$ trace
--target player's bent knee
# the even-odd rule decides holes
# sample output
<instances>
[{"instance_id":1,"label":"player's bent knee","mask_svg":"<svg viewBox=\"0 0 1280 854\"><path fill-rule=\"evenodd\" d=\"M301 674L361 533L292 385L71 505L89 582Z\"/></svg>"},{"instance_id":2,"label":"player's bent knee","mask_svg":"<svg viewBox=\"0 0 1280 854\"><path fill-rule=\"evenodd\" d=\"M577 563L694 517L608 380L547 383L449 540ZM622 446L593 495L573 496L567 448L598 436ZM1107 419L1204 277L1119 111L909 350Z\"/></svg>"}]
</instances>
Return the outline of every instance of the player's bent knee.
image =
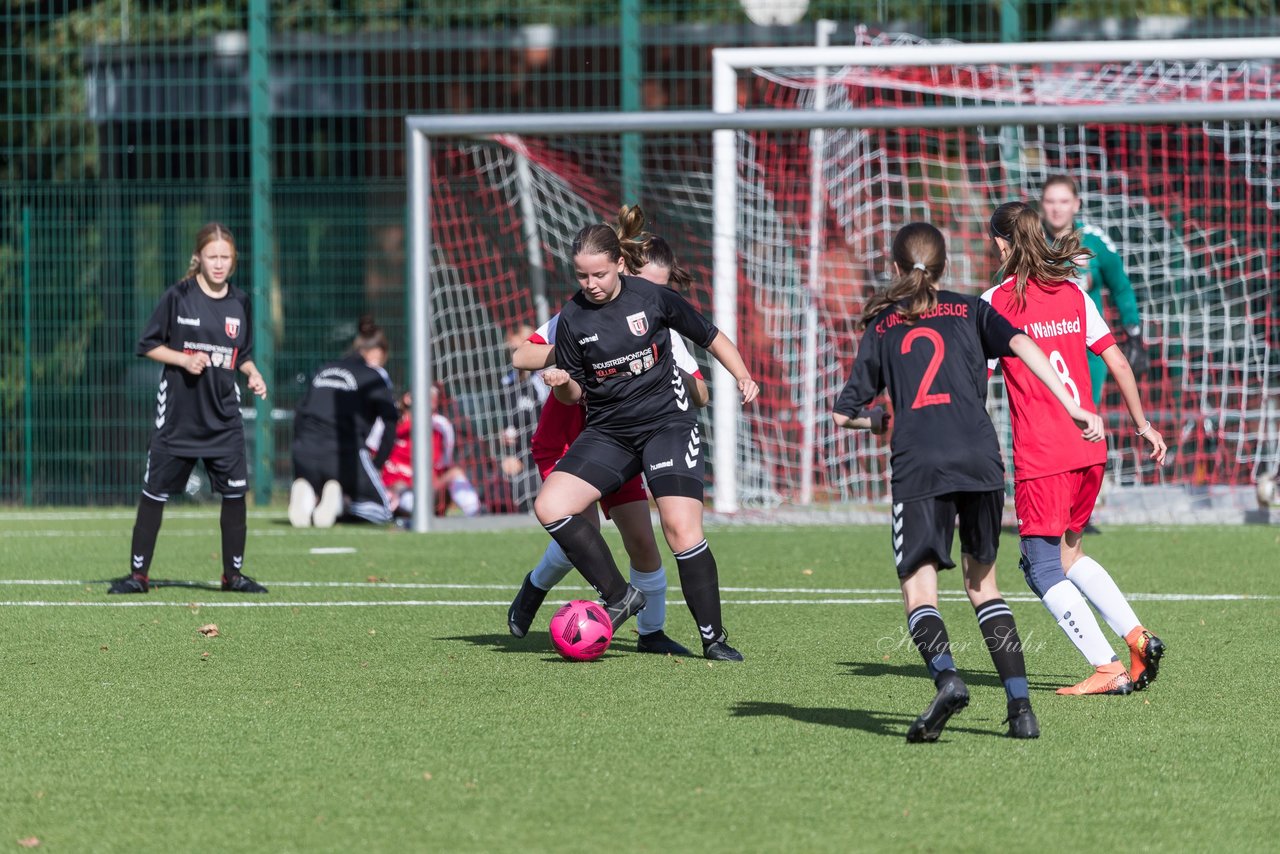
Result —
<instances>
[{"instance_id":1,"label":"player's bent knee","mask_svg":"<svg viewBox=\"0 0 1280 854\"><path fill-rule=\"evenodd\" d=\"M1060 538L1056 537L1032 536L1023 538L1020 545L1022 556L1020 563L1027 584L1038 597L1043 597L1044 593L1065 578L1061 555Z\"/></svg>"}]
</instances>

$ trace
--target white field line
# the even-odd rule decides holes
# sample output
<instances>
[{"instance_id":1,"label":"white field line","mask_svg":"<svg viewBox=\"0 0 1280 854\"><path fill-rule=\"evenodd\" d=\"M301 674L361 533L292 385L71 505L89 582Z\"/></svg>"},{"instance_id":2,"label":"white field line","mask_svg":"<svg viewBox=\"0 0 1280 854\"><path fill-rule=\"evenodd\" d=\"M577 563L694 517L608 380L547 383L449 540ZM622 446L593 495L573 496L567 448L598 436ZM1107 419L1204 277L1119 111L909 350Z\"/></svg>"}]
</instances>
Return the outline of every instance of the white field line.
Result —
<instances>
[{"instance_id":1,"label":"white field line","mask_svg":"<svg viewBox=\"0 0 1280 854\"><path fill-rule=\"evenodd\" d=\"M804 598L725 600L734 604L878 604L886 602L902 604L897 588L844 588L742 587L726 586L721 588L722 593L797 594L807 596L871 596L877 598L830 598L818 599ZM516 588L511 584L476 584L454 583L271 581L269 587L330 589L335 588L376 589L510 591ZM1126 593L1126 598L1135 601L1266 601L1280 599L1276 595L1227 593L1221 594L1171 593L1135 593ZM105 584L104 580L91 581L63 579L0 579L0 586L72 586L79 587ZM939 591L939 598L944 601L968 601L962 591ZM558 585L556 589L565 593L589 591L587 587L579 585ZM1004 596L1006 601L1037 602L1035 597L1017 594ZM468 604L447 600L437 600L442 604ZM390 602L368 602L372 605L395 604ZM329 603L311 602L304 604L321 605ZM161 581L159 587L180 585L166 585ZM511 604L506 600L497 604ZM473 604L495 604L478 602Z\"/></svg>"}]
</instances>

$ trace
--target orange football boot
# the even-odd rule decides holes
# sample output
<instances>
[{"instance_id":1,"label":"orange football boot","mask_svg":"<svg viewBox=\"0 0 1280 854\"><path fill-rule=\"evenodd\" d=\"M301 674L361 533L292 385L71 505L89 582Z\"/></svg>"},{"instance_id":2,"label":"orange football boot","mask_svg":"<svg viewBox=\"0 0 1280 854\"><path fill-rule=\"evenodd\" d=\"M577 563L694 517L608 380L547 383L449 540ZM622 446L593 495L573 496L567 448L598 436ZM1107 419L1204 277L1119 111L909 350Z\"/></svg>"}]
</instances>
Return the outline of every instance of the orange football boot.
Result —
<instances>
[{"instance_id":1,"label":"orange football boot","mask_svg":"<svg viewBox=\"0 0 1280 854\"><path fill-rule=\"evenodd\" d=\"M1133 684L1133 690L1142 691L1156 679L1160 662L1166 651L1165 646L1160 639L1139 625L1124 637L1130 649L1131 659L1130 678Z\"/></svg>"},{"instance_id":2,"label":"orange football boot","mask_svg":"<svg viewBox=\"0 0 1280 854\"><path fill-rule=\"evenodd\" d=\"M1133 692L1133 684L1121 662L1115 661L1096 668L1095 673L1076 685L1057 689L1056 693L1062 695L1097 695L1101 694L1124 695Z\"/></svg>"}]
</instances>

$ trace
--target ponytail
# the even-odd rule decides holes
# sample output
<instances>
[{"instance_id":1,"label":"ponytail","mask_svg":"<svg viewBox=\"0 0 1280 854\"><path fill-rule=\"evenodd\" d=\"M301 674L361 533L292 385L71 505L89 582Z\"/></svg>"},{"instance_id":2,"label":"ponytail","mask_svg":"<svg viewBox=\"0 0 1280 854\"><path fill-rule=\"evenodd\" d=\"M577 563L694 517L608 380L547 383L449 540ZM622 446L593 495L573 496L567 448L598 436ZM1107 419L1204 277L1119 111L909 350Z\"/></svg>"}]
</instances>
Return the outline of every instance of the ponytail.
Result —
<instances>
[{"instance_id":1,"label":"ponytail","mask_svg":"<svg viewBox=\"0 0 1280 854\"><path fill-rule=\"evenodd\" d=\"M859 327L865 329L875 317L889 306L896 306L896 312L911 323L937 306L937 283L945 268L947 258L945 240L937 228L928 223L918 222L903 227L895 236L892 249L892 258L900 273L886 288L875 293L865 306L859 320Z\"/></svg>"},{"instance_id":2,"label":"ponytail","mask_svg":"<svg viewBox=\"0 0 1280 854\"><path fill-rule=\"evenodd\" d=\"M1002 276L1015 276L1015 305L1024 306L1029 279L1045 286L1052 287L1075 278L1077 260L1082 257L1091 258L1093 253L1082 247L1080 233L1075 229L1051 243L1046 235L1039 214L1024 202L1011 202L1000 206L992 215L989 225L991 235L1007 241L1009 250L999 269Z\"/></svg>"}]
</instances>

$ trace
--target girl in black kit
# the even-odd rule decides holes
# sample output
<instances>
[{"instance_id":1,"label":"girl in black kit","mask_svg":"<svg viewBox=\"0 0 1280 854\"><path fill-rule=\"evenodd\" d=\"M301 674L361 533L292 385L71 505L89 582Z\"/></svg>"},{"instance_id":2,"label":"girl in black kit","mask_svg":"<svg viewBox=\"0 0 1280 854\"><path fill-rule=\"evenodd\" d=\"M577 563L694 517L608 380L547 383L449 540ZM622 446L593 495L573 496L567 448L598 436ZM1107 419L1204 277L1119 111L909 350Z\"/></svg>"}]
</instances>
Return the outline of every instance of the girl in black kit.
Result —
<instances>
[{"instance_id":1,"label":"girl in black kit","mask_svg":"<svg viewBox=\"0 0 1280 854\"><path fill-rule=\"evenodd\" d=\"M165 503L171 493L182 492L197 461L202 459L214 490L221 494L222 590L245 593L266 593L268 589L242 573L246 528L247 463L236 370L246 375L248 388L259 397L267 396L266 384L252 361L252 319L248 295L228 282L237 261L232 233L216 222L200 228L186 278L164 292L137 345L137 353L165 365L157 394L155 429L149 447L141 497L133 531L130 574L111 582L108 594L146 593L149 589L149 571Z\"/></svg>"},{"instance_id":2,"label":"girl in black kit","mask_svg":"<svg viewBox=\"0 0 1280 854\"><path fill-rule=\"evenodd\" d=\"M346 357L320 367L295 411L294 426L295 437L292 450L295 479L290 490L289 519L294 527L330 528L345 511L353 518L376 524L388 524L393 516L380 472L395 445L398 412L395 405L391 381L384 368L388 357L387 338L370 317L363 317L351 351Z\"/></svg>"},{"instance_id":3,"label":"girl in black kit","mask_svg":"<svg viewBox=\"0 0 1280 854\"><path fill-rule=\"evenodd\" d=\"M681 371L675 366L671 350L671 329L705 348L735 377L745 404L754 400L759 391L735 346L676 292L640 278L622 275L627 263L616 231L605 224L579 230L572 245L575 274L581 290L559 313L554 367L544 371L544 380L561 402L572 405L584 397L587 405L586 427L547 478L535 504L535 513L566 555L601 595L615 629L644 607L646 597L623 579L600 532L580 514L642 471L657 504L664 535L676 558L683 593L700 631L705 658L740 662L743 656L728 644L721 618L716 564L703 534L703 449L694 406Z\"/></svg>"},{"instance_id":4,"label":"girl in black kit","mask_svg":"<svg viewBox=\"0 0 1280 854\"><path fill-rule=\"evenodd\" d=\"M986 411L987 359L1018 355L1050 390L1092 442L1102 438L1101 419L1076 404L1036 344L980 299L937 289L946 264L946 244L939 230L926 223L911 223L898 232L892 246L895 280L868 302L860 319L864 332L849 381L836 401L833 415L836 426L884 431L884 413L877 407L865 410L882 391L888 390L895 418L891 449L894 554L911 636L937 686L937 695L907 731L909 742L936 741L950 716L969 704L968 689L957 674L945 625L937 608L938 571L956 566L949 557L958 515L965 588L1007 696L1010 737L1037 738L1040 730L1029 703L1025 664L1014 618L997 587L994 573L1004 500L1004 468L995 431Z\"/></svg>"}]
</instances>

